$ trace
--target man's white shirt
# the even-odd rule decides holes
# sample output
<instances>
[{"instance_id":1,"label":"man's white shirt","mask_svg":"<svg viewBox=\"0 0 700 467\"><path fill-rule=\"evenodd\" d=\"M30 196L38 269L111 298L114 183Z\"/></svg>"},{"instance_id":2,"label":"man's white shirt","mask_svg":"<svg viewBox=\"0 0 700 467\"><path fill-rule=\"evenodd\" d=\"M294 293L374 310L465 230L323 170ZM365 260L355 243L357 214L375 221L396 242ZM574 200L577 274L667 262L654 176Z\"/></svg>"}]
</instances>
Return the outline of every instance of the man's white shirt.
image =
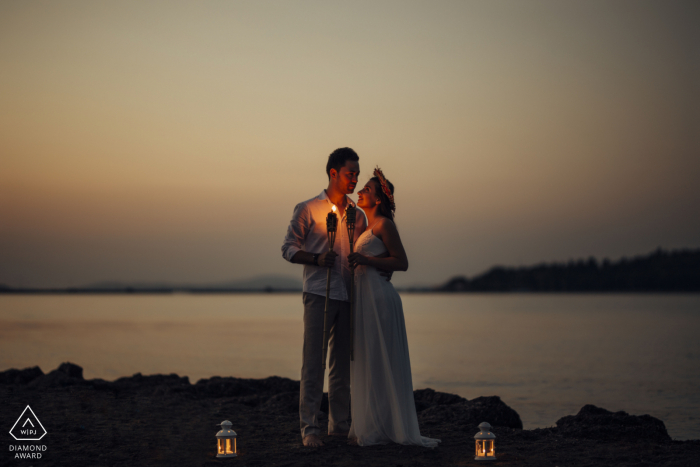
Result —
<instances>
[{"instance_id":1,"label":"man's white shirt","mask_svg":"<svg viewBox=\"0 0 700 467\"><path fill-rule=\"evenodd\" d=\"M328 244L326 220L328 213L332 211L333 204L327 196L326 189L320 195L298 204L295 208L282 247L282 253L285 259L291 262L293 256L301 250L314 254L321 254L328 251ZM349 301L349 287L352 271L348 263L347 257L350 253L349 239L348 235L345 212L337 212L339 220L333 249L338 255L331 270L330 293L330 299ZM328 268L314 265L304 264L303 279L303 291L309 293L325 296L327 273ZM363 211L358 208L354 232L354 244L367 227L366 217ZM346 195L346 201L348 205L356 206L354 202Z\"/></svg>"}]
</instances>

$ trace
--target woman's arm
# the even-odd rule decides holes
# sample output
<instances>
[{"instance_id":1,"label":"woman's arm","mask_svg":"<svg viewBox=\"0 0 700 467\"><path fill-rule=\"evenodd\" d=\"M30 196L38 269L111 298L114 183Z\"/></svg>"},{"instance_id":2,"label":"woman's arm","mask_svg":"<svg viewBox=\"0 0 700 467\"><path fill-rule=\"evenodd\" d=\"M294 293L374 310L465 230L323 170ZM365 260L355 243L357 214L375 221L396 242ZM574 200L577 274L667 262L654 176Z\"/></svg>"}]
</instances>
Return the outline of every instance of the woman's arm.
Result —
<instances>
[{"instance_id":1,"label":"woman's arm","mask_svg":"<svg viewBox=\"0 0 700 467\"><path fill-rule=\"evenodd\" d=\"M368 265L380 269L390 271L406 271L408 268L408 260L396 226L391 220L384 218L373 227L373 234L382 240L388 251L388 255L384 257L367 257L355 252L349 256L349 262L364 265Z\"/></svg>"}]
</instances>

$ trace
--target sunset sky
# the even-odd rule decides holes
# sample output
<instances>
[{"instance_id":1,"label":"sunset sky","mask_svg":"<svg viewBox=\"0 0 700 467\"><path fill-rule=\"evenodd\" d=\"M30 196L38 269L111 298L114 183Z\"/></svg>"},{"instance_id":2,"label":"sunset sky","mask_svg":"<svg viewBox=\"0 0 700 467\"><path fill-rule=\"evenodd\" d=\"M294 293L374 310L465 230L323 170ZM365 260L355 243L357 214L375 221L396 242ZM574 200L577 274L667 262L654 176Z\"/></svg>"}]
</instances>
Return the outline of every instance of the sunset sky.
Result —
<instances>
[{"instance_id":1,"label":"sunset sky","mask_svg":"<svg viewBox=\"0 0 700 467\"><path fill-rule=\"evenodd\" d=\"M700 2L694 1L248 1L0 1L0 282L12 286L74 286L103 281L209 283L273 274L301 276L301 266L286 263L279 251L295 204L319 194L327 184L325 166L328 155L337 147L352 146L360 156L362 186L378 164L396 187L396 221L409 257L409 271L395 274L395 285L438 284L457 274L472 276L496 264L523 265L592 256L615 259L665 248L700 247Z\"/></svg>"}]
</instances>

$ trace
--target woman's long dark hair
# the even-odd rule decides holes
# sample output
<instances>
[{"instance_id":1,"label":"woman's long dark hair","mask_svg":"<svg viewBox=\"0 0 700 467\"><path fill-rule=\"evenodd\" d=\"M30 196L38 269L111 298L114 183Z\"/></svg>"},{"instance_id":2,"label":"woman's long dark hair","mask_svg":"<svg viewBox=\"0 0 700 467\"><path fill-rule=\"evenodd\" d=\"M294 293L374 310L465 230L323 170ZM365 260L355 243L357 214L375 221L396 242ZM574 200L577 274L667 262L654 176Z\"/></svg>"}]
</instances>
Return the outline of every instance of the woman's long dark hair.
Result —
<instances>
[{"instance_id":1,"label":"woman's long dark hair","mask_svg":"<svg viewBox=\"0 0 700 467\"><path fill-rule=\"evenodd\" d=\"M394 221L394 214L391 208L391 202L389 198L382 189L381 183L378 177L373 177L369 180L375 182L376 190L378 196L381 202L379 206L379 213L384 216ZM394 191L394 186L387 178L386 182L389 189L393 197Z\"/></svg>"}]
</instances>

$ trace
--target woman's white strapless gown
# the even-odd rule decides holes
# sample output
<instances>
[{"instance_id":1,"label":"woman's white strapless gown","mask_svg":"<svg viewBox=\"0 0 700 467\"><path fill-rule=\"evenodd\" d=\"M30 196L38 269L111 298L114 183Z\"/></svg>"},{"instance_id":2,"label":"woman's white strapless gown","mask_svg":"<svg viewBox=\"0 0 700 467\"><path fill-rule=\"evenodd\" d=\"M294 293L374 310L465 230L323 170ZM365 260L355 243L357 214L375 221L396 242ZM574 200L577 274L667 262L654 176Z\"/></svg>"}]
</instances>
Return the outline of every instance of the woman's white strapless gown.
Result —
<instances>
[{"instance_id":1,"label":"woman's white strapless gown","mask_svg":"<svg viewBox=\"0 0 700 467\"><path fill-rule=\"evenodd\" d=\"M381 276L374 267L358 266L355 270L355 306L354 360L351 364L351 411L352 423L348 438L356 438L360 446L385 444L391 441L406 445L416 445L434 448L441 441L421 436L414 402L411 369L405 324L401 299L391 283ZM382 241L368 229L357 240L356 251L366 256L379 256L388 251Z\"/></svg>"}]
</instances>

